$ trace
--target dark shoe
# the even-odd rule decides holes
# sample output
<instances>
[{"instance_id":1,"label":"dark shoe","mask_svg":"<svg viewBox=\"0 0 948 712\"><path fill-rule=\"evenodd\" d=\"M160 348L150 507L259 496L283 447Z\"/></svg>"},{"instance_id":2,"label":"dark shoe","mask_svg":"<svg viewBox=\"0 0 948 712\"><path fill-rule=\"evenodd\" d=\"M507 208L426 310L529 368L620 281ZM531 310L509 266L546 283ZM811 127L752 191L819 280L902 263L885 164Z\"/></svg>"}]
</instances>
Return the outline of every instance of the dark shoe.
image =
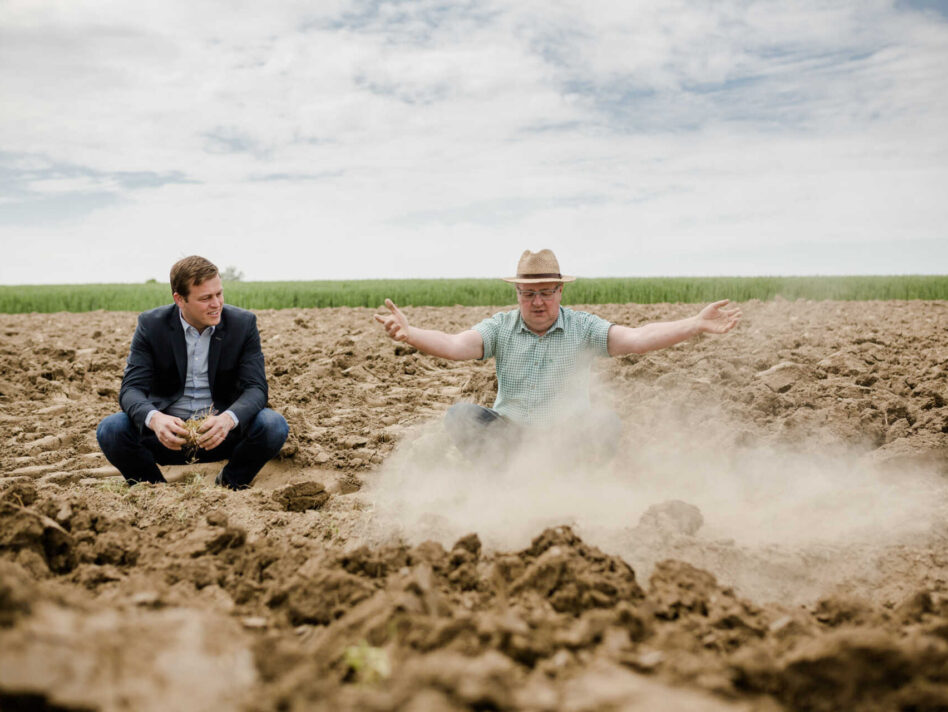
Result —
<instances>
[{"instance_id":1,"label":"dark shoe","mask_svg":"<svg viewBox=\"0 0 948 712\"><path fill-rule=\"evenodd\" d=\"M218 472L213 483L217 486L226 486L223 480L223 470Z\"/></svg>"}]
</instances>

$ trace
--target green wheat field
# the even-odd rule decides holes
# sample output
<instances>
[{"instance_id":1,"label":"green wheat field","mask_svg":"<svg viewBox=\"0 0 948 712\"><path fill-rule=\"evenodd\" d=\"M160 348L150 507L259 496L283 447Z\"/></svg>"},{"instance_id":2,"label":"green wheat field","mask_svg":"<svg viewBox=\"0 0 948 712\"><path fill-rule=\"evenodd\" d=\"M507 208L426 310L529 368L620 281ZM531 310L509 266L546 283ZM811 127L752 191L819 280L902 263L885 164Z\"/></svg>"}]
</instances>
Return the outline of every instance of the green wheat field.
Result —
<instances>
[{"instance_id":1,"label":"green wheat field","mask_svg":"<svg viewBox=\"0 0 948 712\"><path fill-rule=\"evenodd\" d=\"M923 276L759 277L593 278L581 279L565 288L563 304L648 303L702 303L724 298L734 301L786 299L829 300L948 300L948 275ZM387 296L401 306L481 306L513 304L515 300L513 286L496 279L413 279L409 280L377 280L282 282L225 282L225 302L249 309L315 308L347 306L378 308ZM98 310L121 311L140 311L171 302L168 284L150 282L142 284L32 285L0 286L0 313L25 313L80 312Z\"/></svg>"}]
</instances>

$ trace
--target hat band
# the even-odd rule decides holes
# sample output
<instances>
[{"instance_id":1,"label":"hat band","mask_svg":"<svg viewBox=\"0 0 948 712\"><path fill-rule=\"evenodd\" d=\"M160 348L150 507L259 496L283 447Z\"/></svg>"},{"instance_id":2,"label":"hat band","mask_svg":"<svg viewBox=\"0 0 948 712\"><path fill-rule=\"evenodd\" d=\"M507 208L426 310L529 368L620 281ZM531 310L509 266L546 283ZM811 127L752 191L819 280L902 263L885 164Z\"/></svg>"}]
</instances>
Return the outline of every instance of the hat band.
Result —
<instances>
[{"instance_id":1,"label":"hat band","mask_svg":"<svg viewBox=\"0 0 948 712\"><path fill-rule=\"evenodd\" d=\"M550 278L559 279L563 276L559 273L540 273L524 274L520 273L517 278L525 279L529 279Z\"/></svg>"}]
</instances>

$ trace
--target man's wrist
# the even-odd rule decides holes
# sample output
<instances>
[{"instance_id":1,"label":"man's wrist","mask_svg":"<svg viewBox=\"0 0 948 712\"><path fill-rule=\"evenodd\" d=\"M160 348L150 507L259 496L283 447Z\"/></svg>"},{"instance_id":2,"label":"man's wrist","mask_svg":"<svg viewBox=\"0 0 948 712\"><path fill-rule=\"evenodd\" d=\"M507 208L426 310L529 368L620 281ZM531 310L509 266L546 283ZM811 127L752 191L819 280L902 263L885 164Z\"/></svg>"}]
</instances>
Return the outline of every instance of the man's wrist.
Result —
<instances>
[{"instance_id":1,"label":"man's wrist","mask_svg":"<svg viewBox=\"0 0 948 712\"><path fill-rule=\"evenodd\" d=\"M151 423L153 418L155 414L159 412L156 408L147 413L145 419L144 423L146 427L151 428Z\"/></svg>"},{"instance_id":2,"label":"man's wrist","mask_svg":"<svg viewBox=\"0 0 948 712\"><path fill-rule=\"evenodd\" d=\"M222 414L229 416L233 423L233 428L235 428L239 425L239 421L236 415L231 410L227 410Z\"/></svg>"}]
</instances>

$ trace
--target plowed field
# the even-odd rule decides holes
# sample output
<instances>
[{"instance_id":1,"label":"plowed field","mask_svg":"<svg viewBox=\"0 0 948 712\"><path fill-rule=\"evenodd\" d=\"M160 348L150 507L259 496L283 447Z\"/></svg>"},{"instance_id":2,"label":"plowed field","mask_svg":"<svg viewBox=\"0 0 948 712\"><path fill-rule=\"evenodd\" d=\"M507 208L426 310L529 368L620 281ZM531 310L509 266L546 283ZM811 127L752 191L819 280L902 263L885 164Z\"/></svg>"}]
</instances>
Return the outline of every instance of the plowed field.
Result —
<instances>
[{"instance_id":1,"label":"plowed field","mask_svg":"<svg viewBox=\"0 0 948 712\"><path fill-rule=\"evenodd\" d=\"M168 485L127 487L99 453L94 434L97 422L114 411L135 313L0 315L0 709L87 710L946 710L948 699L948 302L792 302L743 303L744 319L730 335L700 338L664 351L596 362L594 400L618 413L625 425L617 457L606 465L585 462L556 428L538 432L501 468L482 469L462 459L442 430L439 416L458 399L491 404L496 386L492 363L451 363L390 342L365 308L258 312L273 408L285 414L292 432L280 457L264 469L247 492L214 488L215 465L167 468ZM598 305L588 310L628 326L691 315L694 305ZM405 308L411 324L461 331L497 308Z\"/></svg>"}]
</instances>

